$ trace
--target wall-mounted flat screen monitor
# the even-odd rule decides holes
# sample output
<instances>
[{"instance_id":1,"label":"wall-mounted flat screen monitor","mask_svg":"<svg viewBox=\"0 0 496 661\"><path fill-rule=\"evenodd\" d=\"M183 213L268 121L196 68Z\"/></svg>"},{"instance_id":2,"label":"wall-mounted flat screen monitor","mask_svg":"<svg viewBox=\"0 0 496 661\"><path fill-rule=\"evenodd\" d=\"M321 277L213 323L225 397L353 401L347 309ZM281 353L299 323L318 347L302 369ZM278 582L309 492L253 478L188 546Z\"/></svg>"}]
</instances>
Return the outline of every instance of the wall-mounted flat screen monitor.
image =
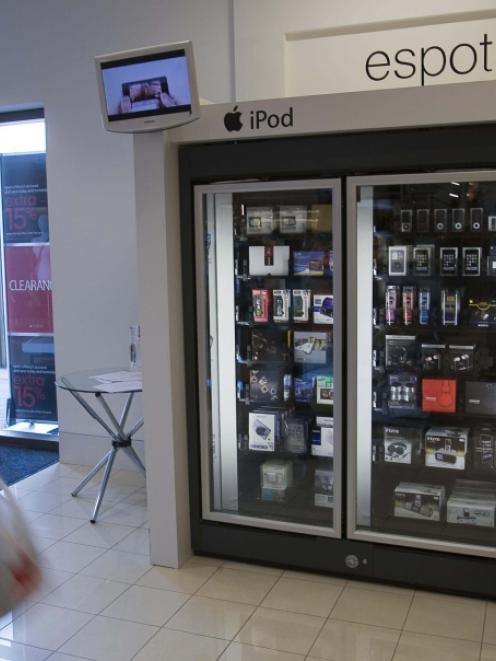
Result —
<instances>
[{"instance_id":1,"label":"wall-mounted flat screen monitor","mask_svg":"<svg viewBox=\"0 0 496 661\"><path fill-rule=\"evenodd\" d=\"M127 132L155 131L174 127L193 121L199 117L199 103L191 41L170 44L99 56L95 57L96 63L102 112L105 128L110 131Z\"/></svg>"}]
</instances>

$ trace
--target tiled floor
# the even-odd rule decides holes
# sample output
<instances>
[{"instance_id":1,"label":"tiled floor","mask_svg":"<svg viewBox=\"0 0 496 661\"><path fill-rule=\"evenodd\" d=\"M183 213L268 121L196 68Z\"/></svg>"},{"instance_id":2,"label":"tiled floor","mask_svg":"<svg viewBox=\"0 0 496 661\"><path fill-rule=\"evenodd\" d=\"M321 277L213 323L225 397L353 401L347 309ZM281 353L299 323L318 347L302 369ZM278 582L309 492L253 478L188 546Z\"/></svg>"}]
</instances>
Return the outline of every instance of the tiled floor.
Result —
<instances>
[{"instance_id":1,"label":"tiled floor","mask_svg":"<svg viewBox=\"0 0 496 661\"><path fill-rule=\"evenodd\" d=\"M13 487L36 538L45 575L44 584L34 597L11 614L0 618L0 661L76 661L80 659L104 661L320 661L496 661L496 603L442 595L392 587L198 557L192 558L180 571L150 566L145 491L142 476L116 470L98 524L87 523L97 486L92 485L77 499L70 498L70 488L76 485L85 469L81 467L55 465Z\"/></svg>"}]
</instances>

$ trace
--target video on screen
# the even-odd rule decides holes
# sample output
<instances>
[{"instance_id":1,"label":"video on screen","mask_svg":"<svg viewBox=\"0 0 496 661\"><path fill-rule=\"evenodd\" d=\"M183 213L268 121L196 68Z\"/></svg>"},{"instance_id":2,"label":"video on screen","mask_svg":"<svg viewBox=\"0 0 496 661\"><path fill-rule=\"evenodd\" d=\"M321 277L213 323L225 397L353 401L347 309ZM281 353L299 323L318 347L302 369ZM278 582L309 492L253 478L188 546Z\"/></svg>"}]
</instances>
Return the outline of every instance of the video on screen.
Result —
<instances>
[{"instance_id":1,"label":"video on screen","mask_svg":"<svg viewBox=\"0 0 496 661\"><path fill-rule=\"evenodd\" d=\"M173 112L191 111L191 96L187 61L184 51L178 51L174 54L162 55L110 63L102 65L102 72L108 116L109 121Z\"/></svg>"}]
</instances>

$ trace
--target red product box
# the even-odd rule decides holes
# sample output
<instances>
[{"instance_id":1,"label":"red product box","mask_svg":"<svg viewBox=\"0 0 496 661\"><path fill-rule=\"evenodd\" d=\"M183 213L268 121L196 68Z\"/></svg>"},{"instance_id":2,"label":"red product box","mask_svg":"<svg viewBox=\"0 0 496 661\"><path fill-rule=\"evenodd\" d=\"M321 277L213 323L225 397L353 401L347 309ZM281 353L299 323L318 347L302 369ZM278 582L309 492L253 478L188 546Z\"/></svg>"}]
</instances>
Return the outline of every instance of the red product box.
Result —
<instances>
[{"instance_id":1,"label":"red product box","mask_svg":"<svg viewBox=\"0 0 496 661\"><path fill-rule=\"evenodd\" d=\"M252 289L253 320L260 323L269 321L269 313L271 297L271 290L267 289Z\"/></svg>"},{"instance_id":2,"label":"red product box","mask_svg":"<svg viewBox=\"0 0 496 661\"><path fill-rule=\"evenodd\" d=\"M455 379L422 379L422 410L426 412L433 412L452 413L456 412L456 395L457 383Z\"/></svg>"}]
</instances>

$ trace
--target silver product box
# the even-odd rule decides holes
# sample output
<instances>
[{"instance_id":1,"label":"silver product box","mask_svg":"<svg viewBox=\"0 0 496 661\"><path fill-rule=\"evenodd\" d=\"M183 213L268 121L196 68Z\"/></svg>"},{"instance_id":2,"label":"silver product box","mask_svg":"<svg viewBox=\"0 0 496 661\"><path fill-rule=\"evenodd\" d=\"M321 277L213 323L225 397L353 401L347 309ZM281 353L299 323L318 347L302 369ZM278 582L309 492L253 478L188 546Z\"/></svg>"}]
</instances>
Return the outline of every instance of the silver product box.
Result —
<instances>
[{"instance_id":1,"label":"silver product box","mask_svg":"<svg viewBox=\"0 0 496 661\"><path fill-rule=\"evenodd\" d=\"M399 483L394 491L394 516L399 517L435 521L439 522L441 519L441 514L445 499L445 487L441 485L432 485L416 483Z\"/></svg>"},{"instance_id":2,"label":"silver product box","mask_svg":"<svg viewBox=\"0 0 496 661\"><path fill-rule=\"evenodd\" d=\"M466 497L460 496L452 496L448 499L447 506L447 523L460 524L491 528L495 527L496 499L486 499L482 494L480 498L474 497Z\"/></svg>"}]
</instances>

